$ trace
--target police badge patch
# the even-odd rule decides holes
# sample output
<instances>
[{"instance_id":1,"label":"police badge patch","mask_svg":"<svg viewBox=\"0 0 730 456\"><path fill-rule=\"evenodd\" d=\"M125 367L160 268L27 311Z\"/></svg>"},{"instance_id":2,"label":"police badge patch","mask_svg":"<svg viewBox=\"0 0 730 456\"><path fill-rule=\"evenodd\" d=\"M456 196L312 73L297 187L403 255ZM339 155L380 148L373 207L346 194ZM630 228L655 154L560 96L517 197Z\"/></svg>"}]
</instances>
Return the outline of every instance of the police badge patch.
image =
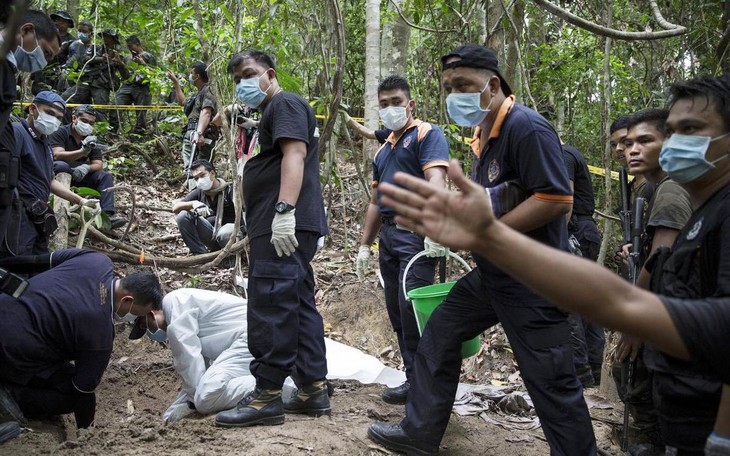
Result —
<instances>
[{"instance_id":1,"label":"police badge patch","mask_svg":"<svg viewBox=\"0 0 730 456\"><path fill-rule=\"evenodd\" d=\"M488 174L487 176L490 183L494 182L499 176L500 174L500 167L496 159L494 159L489 163L488 170Z\"/></svg>"},{"instance_id":2,"label":"police badge patch","mask_svg":"<svg viewBox=\"0 0 730 456\"><path fill-rule=\"evenodd\" d=\"M404 139L403 146L404 148L408 148L412 141L412 136L410 135Z\"/></svg>"},{"instance_id":3,"label":"police badge patch","mask_svg":"<svg viewBox=\"0 0 730 456\"><path fill-rule=\"evenodd\" d=\"M108 293L107 289L103 282L100 282L99 285L100 305L103 306L106 304Z\"/></svg>"},{"instance_id":4,"label":"police badge patch","mask_svg":"<svg viewBox=\"0 0 730 456\"><path fill-rule=\"evenodd\" d=\"M686 237L686 239L691 241L692 240L696 238L700 231L702 227L704 217L701 218L701 219L696 222L692 228L688 233Z\"/></svg>"}]
</instances>

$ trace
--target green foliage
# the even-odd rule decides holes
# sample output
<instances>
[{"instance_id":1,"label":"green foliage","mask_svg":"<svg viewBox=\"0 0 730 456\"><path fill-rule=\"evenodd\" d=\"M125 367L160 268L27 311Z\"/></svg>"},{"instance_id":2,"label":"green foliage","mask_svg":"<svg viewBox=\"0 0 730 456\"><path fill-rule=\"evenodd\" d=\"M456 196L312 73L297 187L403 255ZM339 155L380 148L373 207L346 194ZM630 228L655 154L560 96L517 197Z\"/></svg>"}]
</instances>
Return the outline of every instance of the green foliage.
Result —
<instances>
[{"instance_id":1,"label":"green foliage","mask_svg":"<svg viewBox=\"0 0 730 456\"><path fill-rule=\"evenodd\" d=\"M104 160L104 169L113 175L113 176L118 177L126 173L130 169L136 165L136 161L125 157L121 156L119 157L115 157L109 158Z\"/></svg>"}]
</instances>

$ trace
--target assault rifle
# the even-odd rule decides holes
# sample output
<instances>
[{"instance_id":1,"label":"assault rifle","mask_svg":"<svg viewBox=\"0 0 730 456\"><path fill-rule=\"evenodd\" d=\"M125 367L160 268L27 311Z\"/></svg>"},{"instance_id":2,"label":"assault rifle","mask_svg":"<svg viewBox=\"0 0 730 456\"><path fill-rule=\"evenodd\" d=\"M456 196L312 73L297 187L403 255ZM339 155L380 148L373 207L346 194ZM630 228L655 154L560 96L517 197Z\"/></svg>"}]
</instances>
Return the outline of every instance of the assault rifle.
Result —
<instances>
[{"instance_id":1,"label":"assault rifle","mask_svg":"<svg viewBox=\"0 0 730 456\"><path fill-rule=\"evenodd\" d=\"M619 215L622 226L622 238L623 244L630 243L632 234L631 225L630 186L629 188L628 176L626 168L621 168L619 175L621 202L621 210L619 211Z\"/></svg>"},{"instance_id":2,"label":"assault rifle","mask_svg":"<svg viewBox=\"0 0 730 456\"><path fill-rule=\"evenodd\" d=\"M644 197L637 197L635 201L634 210L632 216L634 222L631 228L632 245L631 252L628 258L629 276L634 286L638 277L639 258L641 250L641 244L644 210ZM629 403L633 381L633 376L635 368L635 362L629 358L624 379L626 384L625 387L623 420L623 429L621 443L621 447L622 451L627 451L628 445L629 409Z\"/></svg>"}]
</instances>

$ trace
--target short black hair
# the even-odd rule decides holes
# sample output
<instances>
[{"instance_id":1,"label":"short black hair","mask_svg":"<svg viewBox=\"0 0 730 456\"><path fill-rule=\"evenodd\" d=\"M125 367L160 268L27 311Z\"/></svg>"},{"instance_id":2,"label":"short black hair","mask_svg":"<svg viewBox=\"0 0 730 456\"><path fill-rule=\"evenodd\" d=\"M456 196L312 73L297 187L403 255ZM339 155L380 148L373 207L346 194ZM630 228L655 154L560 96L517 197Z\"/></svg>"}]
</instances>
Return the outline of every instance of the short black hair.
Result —
<instances>
[{"instance_id":1,"label":"short black hair","mask_svg":"<svg viewBox=\"0 0 730 456\"><path fill-rule=\"evenodd\" d=\"M378 95L382 92L396 90L403 90L406 94L408 99L411 99L410 87L408 81L403 77L399 75L389 75L379 83L377 91Z\"/></svg>"},{"instance_id":2,"label":"short black hair","mask_svg":"<svg viewBox=\"0 0 730 456\"><path fill-rule=\"evenodd\" d=\"M666 127L666 121L669 113L667 109L653 108L633 113L629 118L628 123L626 128L629 130L641 123L646 123L653 124L657 130L663 135L666 136L667 132Z\"/></svg>"},{"instance_id":3,"label":"short black hair","mask_svg":"<svg viewBox=\"0 0 730 456\"><path fill-rule=\"evenodd\" d=\"M198 62L192 65L191 64L191 69L195 69L196 73L202 78L204 82L208 82L209 81L207 69L205 64L201 62Z\"/></svg>"},{"instance_id":4,"label":"short black hair","mask_svg":"<svg viewBox=\"0 0 730 456\"><path fill-rule=\"evenodd\" d=\"M721 115L725 124L726 130L730 130L730 75L727 74L719 77L707 76L702 76L689 80L679 82L671 86L670 92L672 96L670 102L670 108L676 102L681 99L700 97L704 97L707 102L706 108L713 105L717 113Z\"/></svg>"},{"instance_id":5,"label":"short black hair","mask_svg":"<svg viewBox=\"0 0 730 456\"><path fill-rule=\"evenodd\" d=\"M37 10L28 10L20 24L32 23L34 27L36 38L51 41L55 38L59 43L61 42L59 33L54 22L50 18L50 17L41 11Z\"/></svg>"},{"instance_id":6,"label":"short black hair","mask_svg":"<svg viewBox=\"0 0 730 456\"><path fill-rule=\"evenodd\" d=\"M191 163L190 168L191 171L197 168L202 166L203 167L209 172L215 172L215 168L211 162L207 160L203 159L198 159L194 161Z\"/></svg>"},{"instance_id":7,"label":"short black hair","mask_svg":"<svg viewBox=\"0 0 730 456\"><path fill-rule=\"evenodd\" d=\"M622 116L614 120L610 126L610 134L613 134L615 131L628 128L630 116Z\"/></svg>"},{"instance_id":8,"label":"short black hair","mask_svg":"<svg viewBox=\"0 0 730 456\"><path fill-rule=\"evenodd\" d=\"M267 53L257 50L246 50L238 53L232 56L227 67L227 70L231 75L239 65L246 59L251 59L268 69L272 69L276 70L275 64L273 58Z\"/></svg>"},{"instance_id":9,"label":"short black hair","mask_svg":"<svg viewBox=\"0 0 730 456\"><path fill-rule=\"evenodd\" d=\"M160 283L156 275L152 273L143 273L139 272L128 275L120 280L120 286L123 290L131 293L137 302L144 305L151 304L153 309L160 310L163 295Z\"/></svg>"},{"instance_id":10,"label":"short black hair","mask_svg":"<svg viewBox=\"0 0 730 456\"><path fill-rule=\"evenodd\" d=\"M141 42L139 38L135 35L131 35L126 38L126 43L128 44L132 44L141 45Z\"/></svg>"},{"instance_id":11,"label":"short black hair","mask_svg":"<svg viewBox=\"0 0 730 456\"><path fill-rule=\"evenodd\" d=\"M93 24L89 21L82 21L77 24L77 31L79 26L84 26L88 27L93 33L94 28Z\"/></svg>"}]
</instances>

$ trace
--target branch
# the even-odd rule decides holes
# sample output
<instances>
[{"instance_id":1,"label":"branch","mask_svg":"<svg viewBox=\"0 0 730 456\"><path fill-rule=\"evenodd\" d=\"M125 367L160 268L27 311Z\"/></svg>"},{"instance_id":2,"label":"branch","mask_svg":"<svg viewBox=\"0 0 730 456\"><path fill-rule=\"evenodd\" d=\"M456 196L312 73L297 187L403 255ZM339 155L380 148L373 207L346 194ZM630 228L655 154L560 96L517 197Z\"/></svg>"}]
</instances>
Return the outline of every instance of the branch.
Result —
<instances>
[{"instance_id":1,"label":"branch","mask_svg":"<svg viewBox=\"0 0 730 456\"><path fill-rule=\"evenodd\" d=\"M597 24L584 19L556 5L548 0L533 0L539 7L571 24L595 34L619 40L635 41L638 40L654 40L677 36L684 34L688 31L686 27L672 24L666 21L661 15L655 0L649 0L654 15L660 25L668 30L653 32L629 32L614 29Z\"/></svg>"},{"instance_id":2,"label":"branch","mask_svg":"<svg viewBox=\"0 0 730 456\"><path fill-rule=\"evenodd\" d=\"M319 141L319 157L322 158L329 144L337 119L337 113L340 106L342 95L342 80L343 68L345 64L345 47L344 24L337 0L331 0L330 4L332 19L335 29L335 39L337 56L332 84L332 100L330 104L329 111L330 115L326 119Z\"/></svg>"},{"instance_id":3,"label":"branch","mask_svg":"<svg viewBox=\"0 0 730 456\"><path fill-rule=\"evenodd\" d=\"M129 186L123 185L117 185L104 190L106 192L117 190L123 190L129 194L132 202L129 216L129 220L126 227L125 231L121 239L122 242L128 235L132 225L133 220L135 219L135 215L136 201L135 194Z\"/></svg>"},{"instance_id":4,"label":"branch","mask_svg":"<svg viewBox=\"0 0 730 456\"><path fill-rule=\"evenodd\" d=\"M416 25L409 21L405 16L400 7L396 4L394 0L390 0L391 4L392 4L403 21L409 26L416 29L428 32L435 33L456 33L460 31L459 29L453 29L441 30L428 28Z\"/></svg>"}]
</instances>

